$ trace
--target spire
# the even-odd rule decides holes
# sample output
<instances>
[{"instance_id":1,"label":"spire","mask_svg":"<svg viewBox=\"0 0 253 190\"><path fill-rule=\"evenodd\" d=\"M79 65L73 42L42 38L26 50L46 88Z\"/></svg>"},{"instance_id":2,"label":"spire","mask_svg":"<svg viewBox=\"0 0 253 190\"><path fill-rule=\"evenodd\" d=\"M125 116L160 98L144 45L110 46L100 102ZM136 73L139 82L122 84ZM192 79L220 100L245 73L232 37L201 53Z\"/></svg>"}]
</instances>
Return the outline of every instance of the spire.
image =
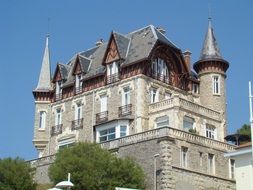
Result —
<instances>
[{"instance_id":1,"label":"spire","mask_svg":"<svg viewBox=\"0 0 253 190\"><path fill-rule=\"evenodd\" d=\"M51 71L50 67L49 50L48 44L49 39L49 35L47 35L46 38L46 44L43 59L40 74L39 81L37 86L35 90L51 90Z\"/></svg>"},{"instance_id":2,"label":"spire","mask_svg":"<svg viewBox=\"0 0 253 190\"><path fill-rule=\"evenodd\" d=\"M202 49L200 57L200 60L215 59L223 59L221 55L220 50L219 50L217 42L214 35L213 29L211 23L211 19L209 16L209 20L208 29L205 38L205 40Z\"/></svg>"}]
</instances>

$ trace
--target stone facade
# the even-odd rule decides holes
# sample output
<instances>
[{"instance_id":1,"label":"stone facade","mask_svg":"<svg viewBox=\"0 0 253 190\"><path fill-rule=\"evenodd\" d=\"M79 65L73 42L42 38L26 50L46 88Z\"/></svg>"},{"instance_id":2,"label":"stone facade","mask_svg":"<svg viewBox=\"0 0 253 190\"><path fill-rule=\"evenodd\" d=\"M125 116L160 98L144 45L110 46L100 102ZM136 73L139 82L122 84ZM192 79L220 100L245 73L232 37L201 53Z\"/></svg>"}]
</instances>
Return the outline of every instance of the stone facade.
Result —
<instances>
[{"instance_id":1,"label":"stone facade","mask_svg":"<svg viewBox=\"0 0 253 190\"><path fill-rule=\"evenodd\" d=\"M181 51L168 40L165 36L152 26L149 26L124 36L116 33L112 33L109 42L77 55L66 65L58 64L53 79L53 83L46 90L38 88L34 91L35 103L34 144L41 158L31 161L32 166L36 168L35 179L37 183L50 183L47 173L49 165L53 162L53 155L62 147L69 146L77 142L87 141L100 143L102 147L114 152L120 157L131 156L143 167L146 177L147 190L154 188L154 160L157 165L157 189L165 190L170 189L220 189L234 189L235 181L229 178L228 159L222 157L224 153L233 149L234 147L225 143L224 138L226 134L226 103L225 82L226 62L220 59L213 67L210 56L205 60L195 63L197 74L190 71L190 55L185 59ZM213 94L213 75L219 76L219 94Z\"/></svg>"},{"instance_id":2,"label":"stone facade","mask_svg":"<svg viewBox=\"0 0 253 190\"><path fill-rule=\"evenodd\" d=\"M138 163L141 165L145 172L147 190L152 190L154 185L154 155L159 153L159 157L156 159L157 169L157 189L162 189L166 190L173 189L179 190L186 189L211 189L215 190L217 189L228 190L235 189L235 181L229 178L229 165L228 158L224 158L223 154L228 150L234 150L233 146L219 141L215 141L195 134L191 134L174 128L165 127L163 128L155 129L121 138L100 144L104 148L113 151L117 156L121 157L130 156ZM49 165L53 162L55 156L48 156L36 160L30 161L32 166L36 168L36 172L35 179L38 184L50 183L47 174ZM182 167L181 163L180 152L181 147L188 147L188 162L187 167ZM208 171L208 153L215 155L215 173L211 175ZM201 162L200 161L200 152L202 153Z\"/></svg>"}]
</instances>

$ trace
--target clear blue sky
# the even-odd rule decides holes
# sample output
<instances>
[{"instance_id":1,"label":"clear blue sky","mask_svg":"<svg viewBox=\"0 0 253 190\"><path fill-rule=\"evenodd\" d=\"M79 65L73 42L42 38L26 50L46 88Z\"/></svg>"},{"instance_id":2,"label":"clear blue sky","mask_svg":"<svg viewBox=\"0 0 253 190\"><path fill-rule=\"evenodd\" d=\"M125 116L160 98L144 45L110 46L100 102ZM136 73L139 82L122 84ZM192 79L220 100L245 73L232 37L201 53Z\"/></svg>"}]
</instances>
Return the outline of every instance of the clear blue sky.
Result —
<instances>
[{"instance_id":1,"label":"clear blue sky","mask_svg":"<svg viewBox=\"0 0 253 190\"><path fill-rule=\"evenodd\" d=\"M227 95L229 132L233 132L243 124L249 122L248 89L248 81L253 79L253 63L252 59L253 49L253 10L253 0L240 1L234 0L180 0L176 1L162 0L121 0L92 0L88 1L80 0L65 1L61 0L28 0L24 1L16 0L2 0L0 8L0 21L1 25L0 36L0 60L1 64L0 75L1 86L0 101L0 158L9 156L13 157L18 156L28 159L36 158L37 154L32 144L34 116L34 100L31 91L36 87L42 60L45 43L45 38L48 28L48 18L50 18L50 44L52 71L58 61L65 63L77 52L93 47L96 41L101 38L108 40L111 31L115 30L122 33L127 33L150 24L161 26L166 29L168 37L183 50L189 49L192 53L192 63L198 60L208 22L208 5L211 1L211 11L214 29L223 57L230 62L230 67L227 73Z\"/></svg>"}]
</instances>

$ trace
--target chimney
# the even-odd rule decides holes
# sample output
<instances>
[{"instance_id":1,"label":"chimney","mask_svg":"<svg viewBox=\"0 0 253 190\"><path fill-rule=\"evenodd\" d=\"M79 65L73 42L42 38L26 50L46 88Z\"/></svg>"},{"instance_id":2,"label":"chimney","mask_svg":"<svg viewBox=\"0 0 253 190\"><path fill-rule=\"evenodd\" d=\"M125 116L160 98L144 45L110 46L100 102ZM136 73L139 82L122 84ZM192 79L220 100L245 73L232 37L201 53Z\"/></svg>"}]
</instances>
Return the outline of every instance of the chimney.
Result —
<instances>
[{"instance_id":1,"label":"chimney","mask_svg":"<svg viewBox=\"0 0 253 190\"><path fill-rule=\"evenodd\" d=\"M103 39L101 39L96 42L96 46L101 46L103 43Z\"/></svg>"},{"instance_id":2,"label":"chimney","mask_svg":"<svg viewBox=\"0 0 253 190\"><path fill-rule=\"evenodd\" d=\"M189 73L191 70L191 55L192 53L188 50L187 50L183 53L185 62L188 68Z\"/></svg>"},{"instance_id":3,"label":"chimney","mask_svg":"<svg viewBox=\"0 0 253 190\"><path fill-rule=\"evenodd\" d=\"M160 27L156 27L157 30L161 33L165 35L166 31L164 28Z\"/></svg>"}]
</instances>

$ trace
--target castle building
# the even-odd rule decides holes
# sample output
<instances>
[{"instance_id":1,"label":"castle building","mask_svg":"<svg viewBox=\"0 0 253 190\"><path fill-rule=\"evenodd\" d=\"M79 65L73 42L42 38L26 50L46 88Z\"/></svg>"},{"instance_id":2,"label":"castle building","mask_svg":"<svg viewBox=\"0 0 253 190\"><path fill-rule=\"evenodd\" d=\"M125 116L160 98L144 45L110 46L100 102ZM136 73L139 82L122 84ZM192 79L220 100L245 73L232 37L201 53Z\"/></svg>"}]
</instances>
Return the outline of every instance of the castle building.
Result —
<instances>
[{"instance_id":1,"label":"castle building","mask_svg":"<svg viewBox=\"0 0 253 190\"><path fill-rule=\"evenodd\" d=\"M112 151L120 157L131 156L143 167L147 177L147 189L174 189L235 189L235 181L230 175L230 159L222 157L224 153L234 149L234 146L223 141L227 131L226 112L226 72L230 63L223 59L214 36L210 20L200 58L193 66L195 72L191 68L191 51L184 52L167 38L164 30L150 25L127 34L121 34L112 30L108 42L98 41L95 47L74 55L67 64L58 63L53 75L51 77L48 41L50 37L46 37L46 45L38 85L33 92L35 101L34 145L38 152L39 158L31 162L36 168L36 179L38 183L47 183L49 180L47 176L47 168L53 160L53 156L60 148L72 146L76 142L84 141L101 143L101 146Z\"/></svg>"}]
</instances>

